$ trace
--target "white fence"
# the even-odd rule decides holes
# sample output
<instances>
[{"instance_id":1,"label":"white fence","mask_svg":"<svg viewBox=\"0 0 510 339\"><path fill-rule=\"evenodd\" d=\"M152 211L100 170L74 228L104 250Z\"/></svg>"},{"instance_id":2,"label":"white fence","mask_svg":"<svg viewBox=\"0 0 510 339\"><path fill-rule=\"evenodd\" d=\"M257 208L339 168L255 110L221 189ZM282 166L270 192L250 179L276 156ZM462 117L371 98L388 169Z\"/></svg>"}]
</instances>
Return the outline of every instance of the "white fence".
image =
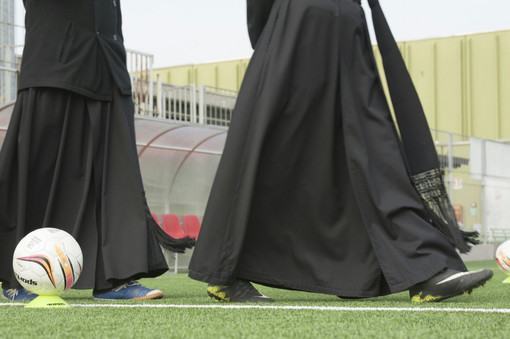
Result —
<instances>
[{"instance_id":1,"label":"white fence","mask_svg":"<svg viewBox=\"0 0 510 339\"><path fill-rule=\"evenodd\" d=\"M153 75L153 65L154 59L153 55L133 50L127 50L127 67L130 74L132 86L132 94L135 107L135 114L189 123L204 124L218 126L228 126L230 122L237 97L237 91L201 85L197 89L194 84L183 86L178 86L162 83L159 77L154 82ZM3 87L3 94L0 98L0 107L15 100L17 83ZM5 82L11 78L16 82L20 60L16 60L15 66L11 67L0 65L0 72ZM12 92L12 96L7 94Z\"/></svg>"},{"instance_id":2,"label":"white fence","mask_svg":"<svg viewBox=\"0 0 510 339\"><path fill-rule=\"evenodd\" d=\"M137 108L136 113L142 115L163 119L188 123L192 123L215 126L228 126L232 117L232 113L237 99L237 91L202 85L198 86L198 90L194 84L182 86L176 86L168 84L162 84L158 79L154 104L151 111L148 107L150 106L135 105Z\"/></svg>"},{"instance_id":3,"label":"white fence","mask_svg":"<svg viewBox=\"0 0 510 339\"><path fill-rule=\"evenodd\" d=\"M217 126L229 126L236 101L238 92L231 90L213 87L201 85L199 91L199 123Z\"/></svg>"},{"instance_id":4,"label":"white fence","mask_svg":"<svg viewBox=\"0 0 510 339\"><path fill-rule=\"evenodd\" d=\"M153 75L153 55L127 49L127 64L131 77L135 107L135 112L140 115L189 123L194 123L218 126L228 126L230 122L237 97L238 91L202 85L197 88L194 84L182 86L177 86L169 84L163 84L159 76L154 82Z\"/></svg>"},{"instance_id":5,"label":"white fence","mask_svg":"<svg viewBox=\"0 0 510 339\"><path fill-rule=\"evenodd\" d=\"M197 113L199 109L198 107L196 86L194 84L183 86L162 85L158 78L157 96L156 105L153 116L157 117L181 122L196 123L200 123Z\"/></svg>"},{"instance_id":6,"label":"white fence","mask_svg":"<svg viewBox=\"0 0 510 339\"><path fill-rule=\"evenodd\" d=\"M142 115L153 115L153 102L154 98L153 71L154 55L138 51L127 49L127 67L131 77L134 105L135 103L135 113Z\"/></svg>"}]
</instances>

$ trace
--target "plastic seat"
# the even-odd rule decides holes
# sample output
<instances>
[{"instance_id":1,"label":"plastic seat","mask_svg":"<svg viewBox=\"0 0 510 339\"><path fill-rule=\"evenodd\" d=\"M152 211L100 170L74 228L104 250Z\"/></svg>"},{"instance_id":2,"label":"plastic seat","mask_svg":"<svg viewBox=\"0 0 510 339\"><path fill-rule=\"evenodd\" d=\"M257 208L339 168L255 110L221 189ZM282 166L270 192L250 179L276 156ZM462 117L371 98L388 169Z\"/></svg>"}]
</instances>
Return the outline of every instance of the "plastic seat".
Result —
<instances>
[{"instance_id":1,"label":"plastic seat","mask_svg":"<svg viewBox=\"0 0 510 339\"><path fill-rule=\"evenodd\" d=\"M186 237L187 236L185 232L183 230L181 226L181 223L178 216L175 214L163 214L162 217L162 227L165 232L170 236L176 239L181 239Z\"/></svg>"},{"instance_id":2,"label":"plastic seat","mask_svg":"<svg viewBox=\"0 0 510 339\"><path fill-rule=\"evenodd\" d=\"M183 215L182 217L183 221L183 225L184 233L189 237L193 239L197 239L198 236L200 231L201 225L201 223L197 215Z\"/></svg>"}]
</instances>

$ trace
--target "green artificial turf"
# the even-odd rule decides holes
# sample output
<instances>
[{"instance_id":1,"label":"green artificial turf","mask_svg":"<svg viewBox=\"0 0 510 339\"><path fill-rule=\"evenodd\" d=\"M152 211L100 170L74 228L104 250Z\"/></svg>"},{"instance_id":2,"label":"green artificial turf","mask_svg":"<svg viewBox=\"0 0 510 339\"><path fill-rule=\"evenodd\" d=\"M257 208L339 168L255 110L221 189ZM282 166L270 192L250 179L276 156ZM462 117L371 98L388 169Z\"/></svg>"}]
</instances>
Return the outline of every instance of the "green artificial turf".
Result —
<instances>
[{"instance_id":1,"label":"green artificial turf","mask_svg":"<svg viewBox=\"0 0 510 339\"><path fill-rule=\"evenodd\" d=\"M161 289L165 294L165 299L143 302L116 302L115 305L160 305L164 308L128 308L94 307L112 303L106 302L96 302L91 299L91 291L72 290L61 295L64 299L75 306L69 309L27 309L4 300L0 305L0 338L233 338L506 338L510 336L510 313L491 313L454 311L446 312L439 309L510 309L510 285L500 283L506 277L492 261L467 264L471 270L486 266L494 270L496 276L483 287L475 290L472 295L464 295L438 303L420 304L411 304L407 292L384 297L360 300L345 300L332 296L274 289L262 286L256 286L263 293L275 299L273 306L295 306L336 308L340 307L351 308L346 310L328 309L324 310L310 309L262 309L190 308L185 305L207 306L230 305L214 303L206 297L205 284L191 280L184 274L166 274L159 278L142 280L146 286ZM184 308L168 307L164 305L180 305ZM434 309L417 312L412 310L430 308ZM401 307L405 310L389 310ZM376 311L372 308L385 308Z\"/></svg>"}]
</instances>

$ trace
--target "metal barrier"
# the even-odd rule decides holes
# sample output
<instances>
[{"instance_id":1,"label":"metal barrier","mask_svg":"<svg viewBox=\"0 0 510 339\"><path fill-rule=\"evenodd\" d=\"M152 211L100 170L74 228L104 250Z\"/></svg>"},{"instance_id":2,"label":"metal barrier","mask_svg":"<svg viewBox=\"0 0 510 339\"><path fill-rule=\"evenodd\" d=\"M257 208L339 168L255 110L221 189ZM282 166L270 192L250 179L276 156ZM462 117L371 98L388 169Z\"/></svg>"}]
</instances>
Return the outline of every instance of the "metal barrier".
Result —
<instances>
[{"instance_id":1,"label":"metal barrier","mask_svg":"<svg viewBox=\"0 0 510 339\"><path fill-rule=\"evenodd\" d=\"M189 123L195 123L216 126L228 126L232 117L232 113L237 97L238 91L209 86L199 85L198 91L194 84L183 86L178 86L162 83L158 74L156 82L153 81L153 70L154 56L148 53L127 49L127 67L130 74L133 92L132 94L135 107L135 113L142 116L147 116ZM4 86L0 101L2 106L15 100L19 59L14 67L8 67L0 65L0 74L3 80L9 78L9 72L16 74L11 77L16 82L11 86Z\"/></svg>"},{"instance_id":2,"label":"metal barrier","mask_svg":"<svg viewBox=\"0 0 510 339\"><path fill-rule=\"evenodd\" d=\"M152 116L154 109L153 102L154 98L153 71L154 55L138 51L128 49L126 50L127 56L127 67L131 76L131 80L133 93L133 98L135 106L135 113L146 116Z\"/></svg>"},{"instance_id":3,"label":"metal barrier","mask_svg":"<svg viewBox=\"0 0 510 339\"><path fill-rule=\"evenodd\" d=\"M191 123L199 123L199 119L197 117L197 93L195 85L193 84L185 86L171 86L167 85L163 86L158 80L157 102L156 110L154 115L158 117L175 121Z\"/></svg>"},{"instance_id":4,"label":"metal barrier","mask_svg":"<svg viewBox=\"0 0 510 339\"><path fill-rule=\"evenodd\" d=\"M182 122L214 126L222 126L227 127L230 123L238 92L234 90L225 89L202 85L200 85L198 91L194 84L183 86L177 86L161 83L158 75L156 94L156 105L152 111L146 111L147 113L141 115L149 115L163 119Z\"/></svg>"},{"instance_id":5,"label":"metal barrier","mask_svg":"<svg viewBox=\"0 0 510 339\"><path fill-rule=\"evenodd\" d=\"M238 91L225 89L202 85L200 85L199 96L199 123L208 125L219 126L229 126L231 120L234 107L237 99Z\"/></svg>"}]
</instances>

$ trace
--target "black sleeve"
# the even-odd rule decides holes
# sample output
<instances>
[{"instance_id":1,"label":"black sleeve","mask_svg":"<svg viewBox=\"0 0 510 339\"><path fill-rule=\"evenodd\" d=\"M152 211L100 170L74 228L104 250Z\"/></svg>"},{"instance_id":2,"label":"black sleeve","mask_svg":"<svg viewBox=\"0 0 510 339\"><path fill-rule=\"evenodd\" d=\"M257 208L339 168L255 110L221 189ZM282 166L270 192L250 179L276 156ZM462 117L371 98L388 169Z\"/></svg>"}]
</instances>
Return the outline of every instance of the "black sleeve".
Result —
<instances>
[{"instance_id":1,"label":"black sleeve","mask_svg":"<svg viewBox=\"0 0 510 339\"><path fill-rule=\"evenodd\" d=\"M247 0L247 10L248 30L251 43L253 48L254 48L257 42L268 19L274 0Z\"/></svg>"}]
</instances>

